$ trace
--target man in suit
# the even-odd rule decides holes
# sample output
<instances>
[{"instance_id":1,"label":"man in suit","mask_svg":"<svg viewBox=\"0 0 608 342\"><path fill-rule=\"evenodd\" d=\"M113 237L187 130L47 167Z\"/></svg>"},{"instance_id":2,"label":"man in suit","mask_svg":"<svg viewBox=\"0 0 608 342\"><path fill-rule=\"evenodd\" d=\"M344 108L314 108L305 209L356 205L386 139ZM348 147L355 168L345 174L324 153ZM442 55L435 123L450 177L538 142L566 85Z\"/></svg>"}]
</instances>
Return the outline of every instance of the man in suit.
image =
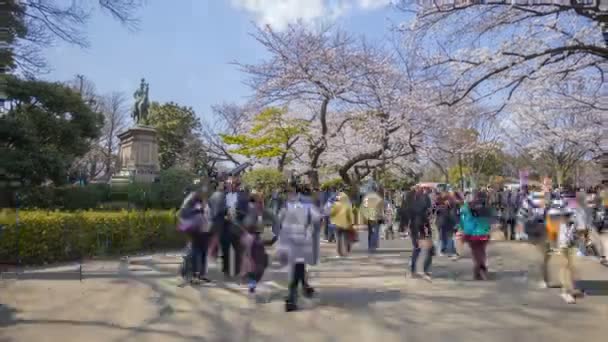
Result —
<instances>
[{"instance_id":1,"label":"man in suit","mask_svg":"<svg viewBox=\"0 0 608 342\"><path fill-rule=\"evenodd\" d=\"M226 182L226 186L225 205L227 213L227 219L223 228L220 232L220 242L223 258L222 270L226 278L230 278L230 265L231 261L230 254L230 246L234 251L235 256L234 265L234 276L238 275L240 272L241 251L240 244L241 233L243 228L243 221L246 216L248 210L249 198L247 192L240 189L240 183L238 177L230 177Z\"/></svg>"}]
</instances>

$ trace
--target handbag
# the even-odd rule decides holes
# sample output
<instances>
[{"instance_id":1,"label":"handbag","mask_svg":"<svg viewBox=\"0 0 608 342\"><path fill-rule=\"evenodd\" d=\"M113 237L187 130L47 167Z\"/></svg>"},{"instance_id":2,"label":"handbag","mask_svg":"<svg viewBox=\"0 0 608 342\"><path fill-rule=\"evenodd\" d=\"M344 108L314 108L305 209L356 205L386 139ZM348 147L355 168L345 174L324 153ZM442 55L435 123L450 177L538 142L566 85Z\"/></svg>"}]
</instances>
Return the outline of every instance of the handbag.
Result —
<instances>
[{"instance_id":1,"label":"handbag","mask_svg":"<svg viewBox=\"0 0 608 342\"><path fill-rule=\"evenodd\" d=\"M184 233L189 232L193 232L197 231L207 233L211 230L211 227L209 217L210 209L208 204L204 204L206 205L202 207L199 205L193 208L184 211L178 218L177 230Z\"/></svg>"},{"instance_id":2,"label":"handbag","mask_svg":"<svg viewBox=\"0 0 608 342\"><path fill-rule=\"evenodd\" d=\"M348 229L347 232L349 241L352 243L360 242L359 241L358 234L356 229Z\"/></svg>"},{"instance_id":3,"label":"handbag","mask_svg":"<svg viewBox=\"0 0 608 342\"><path fill-rule=\"evenodd\" d=\"M178 219L177 230L181 232L187 233L188 232L192 232L201 227L202 227L203 223L203 216L199 214L186 218L180 218Z\"/></svg>"}]
</instances>

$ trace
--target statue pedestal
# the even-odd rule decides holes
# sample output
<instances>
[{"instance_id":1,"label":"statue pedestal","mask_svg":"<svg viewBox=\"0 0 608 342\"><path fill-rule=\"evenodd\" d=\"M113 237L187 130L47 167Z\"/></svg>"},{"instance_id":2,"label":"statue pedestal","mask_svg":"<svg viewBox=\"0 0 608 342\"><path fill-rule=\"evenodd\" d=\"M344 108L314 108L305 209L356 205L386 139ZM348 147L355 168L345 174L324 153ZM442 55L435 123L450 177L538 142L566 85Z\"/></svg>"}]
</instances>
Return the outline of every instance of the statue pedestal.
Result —
<instances>
[{"instance_id":1,"label":"statue pedestal","mask_svg":"<svg viewBox=\"0 0 608 342\"><path fill-rule=\"evenodd\" d=\"M152 182L158 177L160 168L158 156L158 148L157 133L154 128L138 125L118 135L120 140L118 173L112 179L118 181L128 179L133 182L143 182L147 183Z\"/></svg>"}]
</instances>

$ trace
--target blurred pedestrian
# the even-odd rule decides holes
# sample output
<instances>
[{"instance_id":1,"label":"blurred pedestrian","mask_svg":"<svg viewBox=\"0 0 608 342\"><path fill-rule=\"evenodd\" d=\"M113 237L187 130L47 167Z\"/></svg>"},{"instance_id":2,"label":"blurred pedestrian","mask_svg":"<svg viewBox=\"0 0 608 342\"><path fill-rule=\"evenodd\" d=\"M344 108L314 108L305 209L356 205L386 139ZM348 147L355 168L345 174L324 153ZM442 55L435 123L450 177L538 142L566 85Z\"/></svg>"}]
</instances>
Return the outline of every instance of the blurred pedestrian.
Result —
<instances>
[{"instance_id":1,"label":"blurred pedestrian","mask_svg":"<svg viewBox=\"0 0 608 342\"><path fill-rule=\"evenodd\" d=\"M384 229L384 239L388 240L390 239L394 239L395 235L394 229L393 227L394 223L395 209L391 201L386 201L385 204L385 208L384 212L385 216L383 225Z\"/></svg>"},{"instance_id":2,"label":"blurred pedestrian","mask_svg":"<svg viewBox=\"0 0 608 342\"><path fill-rule=\"evenodd\" d=\"M281 230L279 236L279 240L280 250L287 254L283 258L287 259L289 270L289 292L284 309L288 312L298 310L297 302L298 296L297 291L300 284L303 289L304 295L308 297L313 296L314 290L307 281L306 265L314 262L313 258L314 242L314 224L320 222L320 213L318 209L308 201L302 199L310 195L305 187L297 193L294 185L290 191L286 205L281 211L279 215L279 220L281 223Z\"/></svg>"},{"instance_id":3,"label":"blurred pedestrian","mask_svg":"<svg viewBox=\"0 0 608 342\"><path fill-rule=\"evenodd\" d=\"M473 270L474 280L487 280L488 276L486 248L489 240L490 228L490 220L492 216L492 210L488 202L487 194L484 192L477 192L467 200L460 210L461 222L463 229L465 241L470 245L474 265Z\"/></svg>"},{"instance_id":4,"label":"blurred pedestrian","mask_svg":"<svg viewBox=\"0 0 608 342\"><path fill-rule=\"evenodd\" d=\"M411 219L410 228L410 236L412 240L413 250L411 261L410 269L412 277L419 277L417 271L417 260L423 248L425 252L425 258L423 264L423 273L422 277L427 280L431 280L431 266L433 253L432 232L430 222L430 218L432 207L431 200L428 194L421 188L417 188L412 200L410 208Z\"/></svg>"},{"instance_id":5,"label":"blurred pedestrian","mask_svg":"<svg viewBox=\"0 0 608 342\"><path fill-rule=\"evenodd\" d=\"M384 210L385 208L383 196L380 195L381 191L375 182L371 182L368 192L364 195L361 208L363 217L366 223L368 231L368 252L375 252L379 246L380 226L383 222L385 215Z\"/></svg>"},{"instance_id":6,"label":"blurred pedestrian","mask_svg":"<svg viewBox=\"0 0 608 342\"><path fill-rule=\"evenodd\" d=\"M330 216L330 221L335 230L336 236L338 256L343 257L350 253L352 241L353 240L352 235L357 233L356 232L353 225L354 221L352 205L347 194L341 191L336 197L336 200L331 207Z\"/></svg>"},{"instance_id":7,"label":"blurred pedestrian","mask_svg":"<svg viewBox=\"0 0 608 342\"><path fill-rule=\"evenodd\" d=\"M453 240L454 228L456 224L452 210L453 202L450 198L447 192L441 192L437 198L436 209L436 223L439 231L440 249L439 254L440 256L445 255L451 256L455 253Z\"/></svg>"},{"instance_id":8,"label":"blurred pedestrian","mask_svg":"<svg viewBox=\"0 0 608 342\"><path fill-rule=\"evenodd\" d=\"M187 234L189 238L191 249L191 261L192 273L191 282L196 284L202 282L211 282L206 276L208 247L211 235L210 210L207 201L207 194L202 190L198 190L190 193L185 199L178 212L179 222L179 229Z\"/></svg>"}]
</instances>

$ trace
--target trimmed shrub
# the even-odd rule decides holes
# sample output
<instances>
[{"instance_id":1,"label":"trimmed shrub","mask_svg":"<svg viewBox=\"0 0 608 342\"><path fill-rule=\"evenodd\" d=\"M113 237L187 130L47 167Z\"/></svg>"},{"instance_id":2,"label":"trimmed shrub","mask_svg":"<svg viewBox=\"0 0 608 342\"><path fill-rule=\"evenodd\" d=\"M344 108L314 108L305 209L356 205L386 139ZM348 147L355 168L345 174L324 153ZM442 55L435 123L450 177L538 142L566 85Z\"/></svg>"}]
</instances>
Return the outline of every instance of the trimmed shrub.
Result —
<instances>
[{"instance_id":1,"label":"trimmed shrub","mask_svg":"<svg viewBox=\"0 0 608 342\"><path fill-rule=\"evenodd\" d=\"M100 203L105 202L110 200L111 192L110 186L106 184L91 184L84 186L38 187L25 189L19 191L20 203L20 208L46 208L55 209L74 210L94 208Z\"/></svg>"},{"instance_id":2,"label":"trimmed shrub","mask_svg":"<svg viewBox=\"0 0 608 342\"><path fill-rule=\"evenodd\" d=\"M178 169L168 169L161 172L158 183L133 183L112 187L108 184L89 184L85 186L63 186L59 187L49 186L36 187L19 190L19 206L23 209L58 209L69 211L104 208L106 209L120 207L127 208L152 209L168 209L179 208L184 198L185 190L193 188L193 184L196 177L193 173Z\"/></svg>"},{"instance_id":3,"label":"trimmed shrub","mask_svg":"<svg viewBox=\"0 0 608 342\"><path fill-rule=\"evenodd\" d=\"M254 169L244 174L242 177L243 184L247 187L251 189L255 189L256 191L260 192L266 196L269 196L274 190L282 188L285 184L285 178L283 174L279 171L273 168L257 168L259 169Z\"/></svg>"},{"instance_id":4,"label":"trimmed shrub","mask_svg":"<svg viewBox=\"0 0 608 342\"><path fill-rule=\"evenodd\" d=\"M19 211L19 224L17 228L15 211L3 211L0 215L0 225L3 229L0 233L0 263L16 263L19 259L24 264L44 264L53 262L70 261L93 256L131 254L137 252L163 249L182 248L185 243L185 237L175 230L176 220L174 211L126 211L110 212L88 211L65 212L34 210Z\"/></svg>"},{"instance_id":5,"label":"trimmed shrub","mask_svg":"<svg viewBox=\"0 0 608 342\"><path fill-rule=\"evenodd\" d=\"M160 181L158 184L159 207L167 209L175 208L179 208L184 198L184 192L193 189L194 179L198 177L194 173L176 168L172 168L160 172Z\"/></svg>"}]
</instances>

